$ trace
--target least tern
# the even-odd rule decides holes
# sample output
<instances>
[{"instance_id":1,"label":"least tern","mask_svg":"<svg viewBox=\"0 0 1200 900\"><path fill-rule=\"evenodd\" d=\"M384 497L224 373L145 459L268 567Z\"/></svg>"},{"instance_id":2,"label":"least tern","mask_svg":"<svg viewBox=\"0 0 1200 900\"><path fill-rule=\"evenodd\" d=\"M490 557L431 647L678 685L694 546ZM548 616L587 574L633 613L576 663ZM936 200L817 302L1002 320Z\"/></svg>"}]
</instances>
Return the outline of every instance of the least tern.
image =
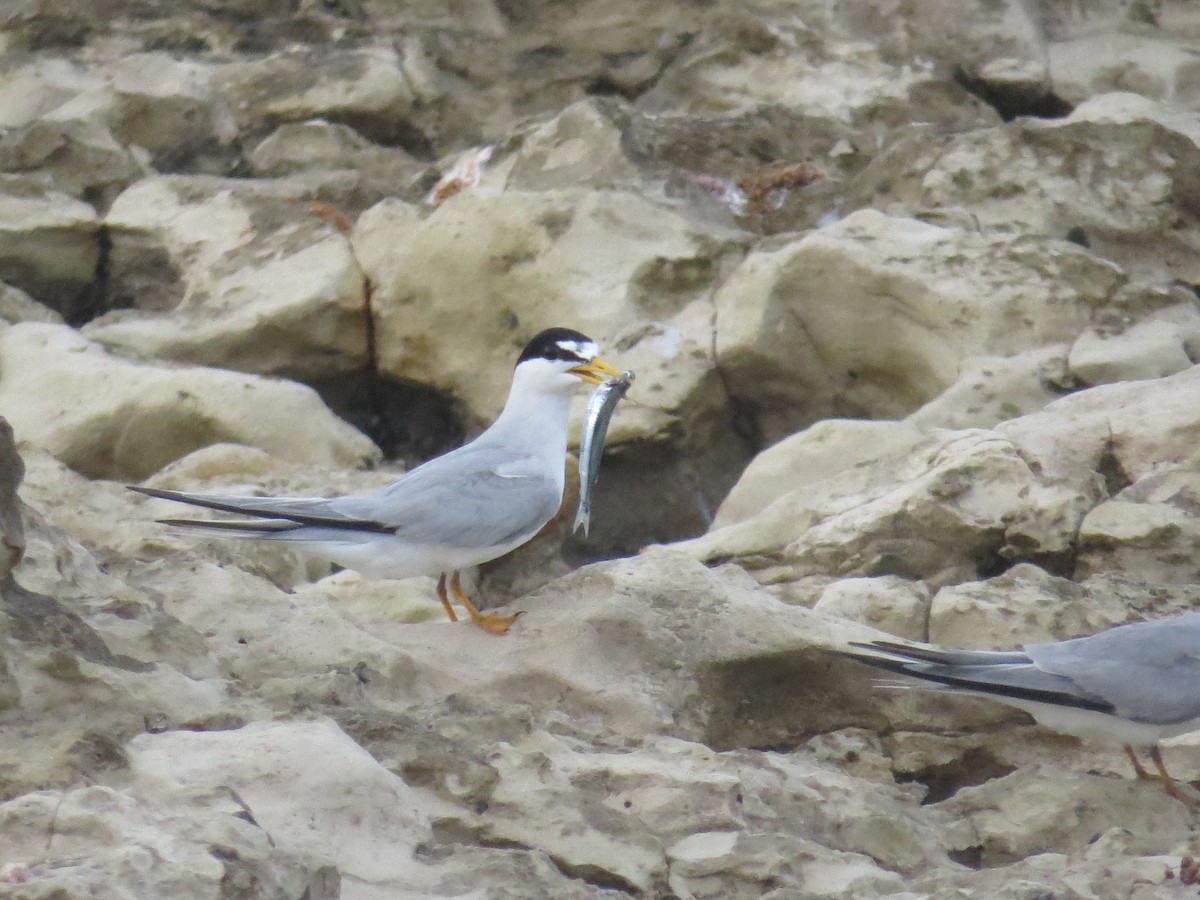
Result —
<instances>
[{"instance_id":1,"label":"least tern","mask_svg":"<svg viewBox=\"0 0 1200 900\"><path fill-rule=\"evenodd\" d=\"M1146 747L1169 795L1192 803L1196 798L1186 797L1166 771L1158 745L1161 740L1200 729L1200 611L1164 619L1123 625L1090 636L1056 642L1026 644L1021 650L1003 651L949 650L931 646L879 641L852 644L858 651L836 651L862 663L930 682L923 687L985 696L1029 712L1040 724L1064 734L1123 746L1139 779L1151 778L1137 758L1134 747Z\"/></svg>"},{"instance_id":2,"label":"least tern","mask_svg":"<svg viewBox=\"0 0 1200 900\"><path fill-rule=\"evenodd\" d=\"M438 575L437 594L452 622L458 620L447 594L447 584L474 623L495 634L504 634L516 617L479 612L461 589L459 570L495 559L530 540L559 511L564 489L568 418L572 394L581 383L598 385L622 372L600 359L595 341L567 328L550 328L533 337L518 357L504 410L489 428L468 444L418 466L390 484L365 493L329 498L256 497L191 493L134 486L130 489L151 496L256 518L251 521L166 519L161 522L236 537L285 542L306 554L352 569L370 578L397 579L421 575Z\"/></svg>"}]
</instances>

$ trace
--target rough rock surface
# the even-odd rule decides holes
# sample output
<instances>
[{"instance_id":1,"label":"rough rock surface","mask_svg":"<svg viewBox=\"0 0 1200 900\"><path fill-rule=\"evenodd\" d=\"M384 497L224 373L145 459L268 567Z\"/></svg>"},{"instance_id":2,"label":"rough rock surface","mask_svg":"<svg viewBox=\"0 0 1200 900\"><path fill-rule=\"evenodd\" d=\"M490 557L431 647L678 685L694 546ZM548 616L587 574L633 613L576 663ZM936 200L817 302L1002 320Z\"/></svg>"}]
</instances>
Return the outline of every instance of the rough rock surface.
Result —
<instances>
[{"instance_id":1,"label":"rough rock surface","mask_svg":"<svg viewBox=\"0 0 1200 900\"><path fill-rule=\"evenodd\" d=\"M375 458L378 451L365 437L332 415L312 390L292 382L272 380L221 370L134 362L110 354L65 326L26 322L0 332L0 401L21 442L46 451L87 477L142 479L197 448L223 441L256 446L290 460L329 465L360 465Z\"/></svg>"},{"instance_id":2,"label":"rough rock surface","mask_svg":"<svg viewBox=\"0 0 1200 900\"><path fill-rule=\"evenodd\" d=\"M1078 743L986 700L876 689L873 673L829 653L847 642L891 635L979 649L1058 639L1200 607L1200 61L1200 10L1190 0L658 3L205 0L13 1L0 14L0 898L171 897L385 900L429 898L931 898L1184 898L1196 895L1196 813L1130 773L1120 748ZM480 431L503 403L514 353L540 327L579 327L639 378L614 419L587 541L569 532L576 494L537 540L466 577L482 603L524 612L506 638L446 622L429 578L376 583L284 549L175 533L154 522L179 508L126 491L123 480L176 489L321 495L369 489ZM1200 733L1164 747L1173 774L1200 783Z\"/></svg>"}]
</instances>

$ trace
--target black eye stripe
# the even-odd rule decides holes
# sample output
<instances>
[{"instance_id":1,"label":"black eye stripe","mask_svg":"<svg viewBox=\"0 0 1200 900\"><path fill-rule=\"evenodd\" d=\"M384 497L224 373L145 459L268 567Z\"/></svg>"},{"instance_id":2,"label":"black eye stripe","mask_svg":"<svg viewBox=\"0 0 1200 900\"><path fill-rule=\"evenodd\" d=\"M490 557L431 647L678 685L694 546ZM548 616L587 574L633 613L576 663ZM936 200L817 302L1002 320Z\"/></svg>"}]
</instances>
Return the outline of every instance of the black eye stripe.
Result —
<instances>
[{"instance_id":1,"label":"black eye stripe","mask_svg":"<svg viewBox=\"0 0 1200 900\"><path fill-rule=\"evenodd\" d=\"M578 350L573 347L559 344L557 348L558 351L554 357L555 359L567 361L587 361L587 358L580 354Z\"/></svg>"},{"instance_id":2,"label":"black eye stripe","mask_svg":"<svg viewBox=\"0 0 1200 900\"><path fill-rule=\"evenodd\" d=\"M575 330L559 327L544 330L529 341L518 359L517 364L530 359L542 359L565 362L589 362L590 356L581 355L579 348L584 348L595 344L590 338Z\"/></svg>"}]
</instances>

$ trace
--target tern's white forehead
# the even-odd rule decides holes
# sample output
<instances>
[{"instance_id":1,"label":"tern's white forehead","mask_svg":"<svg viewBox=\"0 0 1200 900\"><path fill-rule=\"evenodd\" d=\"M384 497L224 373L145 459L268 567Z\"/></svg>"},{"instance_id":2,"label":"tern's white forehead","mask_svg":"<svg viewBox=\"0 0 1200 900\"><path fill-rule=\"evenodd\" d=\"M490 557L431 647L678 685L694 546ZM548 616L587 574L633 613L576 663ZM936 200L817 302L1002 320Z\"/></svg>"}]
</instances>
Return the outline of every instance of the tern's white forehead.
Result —
<instances>
[{"instance_id":1,"label":"tern's white forehead","mask_svg":"<svg viewBox=\"0 0 1200 900\"><path fill-rule=\"evenodd\" d=\"M566 355L570 355L583 360L590 360L599 355L599 348L592 340L581 341L572 339L566 339L554 342Z\"/></svg>"}]
</instances>

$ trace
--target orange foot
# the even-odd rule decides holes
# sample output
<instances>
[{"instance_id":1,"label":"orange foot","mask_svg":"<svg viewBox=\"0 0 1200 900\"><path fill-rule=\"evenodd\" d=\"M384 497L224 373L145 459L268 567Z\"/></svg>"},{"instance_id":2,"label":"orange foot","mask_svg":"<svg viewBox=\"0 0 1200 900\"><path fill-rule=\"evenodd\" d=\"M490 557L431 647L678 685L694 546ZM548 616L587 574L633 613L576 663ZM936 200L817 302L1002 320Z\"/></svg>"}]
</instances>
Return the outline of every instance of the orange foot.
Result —
<instances>
[{"instance_id":1,"label":"orange foot","mask_svg":"<svg viewBox=\"0 0 1200 900\"><path fill-rule=\"evenodd\" d=\"M500 615L493 613L478 613L470 618L472 622L490 633L498 636L506 634L512 625L521 614L507 615Z\"/></svg>"},{"instance_id":2,"label":"orange foot","mask_svg":"<svg viewBox=\"0 0 1200 900\"><path fill-rule=\"evenodd\" d=\"M512 625L521 614L519 613L509 616L500 615L495 613L481 613L462 590L459 578L459 573L454 572L449 583L450 589L458 601L467 611L471 621L489 633L499 636L506 634Z\"/></svg>"}]
</instances>

